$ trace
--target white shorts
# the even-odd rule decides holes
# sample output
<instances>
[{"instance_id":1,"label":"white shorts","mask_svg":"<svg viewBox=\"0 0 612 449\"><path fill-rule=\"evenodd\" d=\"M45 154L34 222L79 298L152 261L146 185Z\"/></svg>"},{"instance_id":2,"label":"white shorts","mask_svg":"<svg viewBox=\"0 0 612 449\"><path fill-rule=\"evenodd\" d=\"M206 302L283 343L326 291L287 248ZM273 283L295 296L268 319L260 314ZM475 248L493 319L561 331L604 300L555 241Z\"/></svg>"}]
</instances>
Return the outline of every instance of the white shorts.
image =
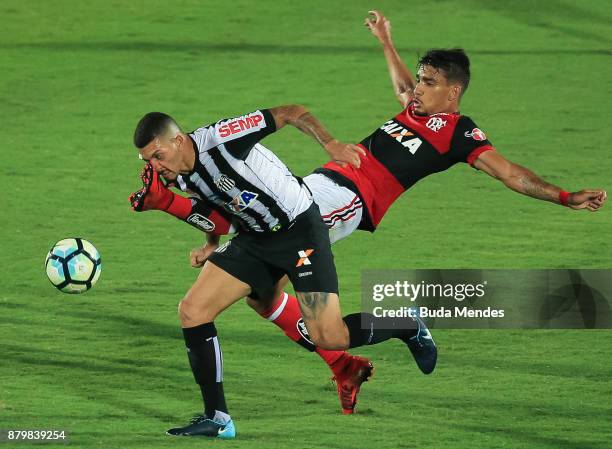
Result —
<instances>
[{"instance_id":1,"label":"white shorts","mask_svg":"<svg viewBox=\"0 0 612 449\"><path fill-rule=\"evenodd\" d=\"M305 183L312 192L314 200L319 207L323 219L329 230L329 236L332 244L350 235L358 226L362 219L363 205L359 197L349 189L339 185L325 175L316 173L307 176L303 179Z\"/></svg>"}]
</instances>

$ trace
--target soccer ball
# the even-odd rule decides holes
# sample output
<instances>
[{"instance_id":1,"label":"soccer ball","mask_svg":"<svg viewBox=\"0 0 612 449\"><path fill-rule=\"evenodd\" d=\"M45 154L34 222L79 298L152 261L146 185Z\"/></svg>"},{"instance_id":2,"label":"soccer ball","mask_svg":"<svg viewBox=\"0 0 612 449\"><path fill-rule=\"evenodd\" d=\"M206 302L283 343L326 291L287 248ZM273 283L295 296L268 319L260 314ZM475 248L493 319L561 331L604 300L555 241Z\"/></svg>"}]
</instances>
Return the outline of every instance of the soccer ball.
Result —
<instances>
[{"instance_id":1,"label":"soccer ball","mask_svg":"<svg viewBox=\"0 0 612 449\"><path fill-rule=\"evenodd\" d=\"M97 249L87 240L80 238L69 238L58 241L52 248L47 255L45 262L46 273L51 283L62 292L69 293L81 293L90 289L97 281L101 273L102 268L100 255Z\"/></svg>"}]
</instances>

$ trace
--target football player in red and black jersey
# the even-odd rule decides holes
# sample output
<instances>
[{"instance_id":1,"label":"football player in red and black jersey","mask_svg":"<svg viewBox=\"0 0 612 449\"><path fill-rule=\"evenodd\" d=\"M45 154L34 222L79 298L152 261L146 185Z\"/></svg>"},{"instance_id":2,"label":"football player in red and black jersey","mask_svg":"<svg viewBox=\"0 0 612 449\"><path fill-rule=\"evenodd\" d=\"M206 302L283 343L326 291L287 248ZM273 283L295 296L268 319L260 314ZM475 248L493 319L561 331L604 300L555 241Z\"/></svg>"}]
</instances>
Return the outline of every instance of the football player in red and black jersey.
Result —
<instances>
[{"instance_id":1,"label":"football player in red and black jersey","mask_svg":"<svg viewBox=\"0 0 612 449\"><path fill-rule=\"evenodd\" d=\"M330 162L304 179L311 190L330 229L339 232L339 238L332 238L332 242L348 235L356 228L374 231L391 204L405 191L421 179L431 174L443 171L460 162L485 172L515 191L531 197L578 209L596 211L604 205L607 195L602 189L587 189L570 193L545 181L526 168L509 161L497 152L482 130L468 117L459 113L459 105L470 81L470 61L462 49L429 50L419 61L416 79L402 62L392 42L389 21L377 11L372 11L365 24L382 45L395 93L403 108L401 112L390 119L358 144L366 153L358 167ZM360 383L366 378L357 374L366 367L365 361L359 361L341 351L324 351L314 347L300 324L301 316L298 303L293 297L281 292L272 304L251 300L247 301L255 310L281 327L291 339L322 355L334 372L345 413L352 413ZM202 229L221 234L235 231L227 215L197 199L187 199L168 191L149 168L144 187L131 198L135 210L162 209ZM192 252L192 265L200 267L217 246L213 238L211 243ZM331 197L339 199L326 208L321 205ZM323 182L321 176L337 187L331 190ZM346 194L347 190L355 194L354 198Z\"/></svg>"}]
</instances>

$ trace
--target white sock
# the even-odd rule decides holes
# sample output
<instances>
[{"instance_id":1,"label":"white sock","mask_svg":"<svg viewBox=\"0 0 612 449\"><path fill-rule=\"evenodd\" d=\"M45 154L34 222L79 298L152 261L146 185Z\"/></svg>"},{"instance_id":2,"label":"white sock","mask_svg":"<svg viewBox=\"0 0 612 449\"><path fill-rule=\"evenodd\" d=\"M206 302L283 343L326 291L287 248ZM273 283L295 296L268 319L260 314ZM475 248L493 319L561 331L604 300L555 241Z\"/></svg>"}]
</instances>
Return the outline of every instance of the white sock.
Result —
<instances>
[{"instance_id":1,"label":"white sock","mask_svg":"<svg viewBox=\"0 0 612 449\"><path fill-rule=\"evenodd\" d=\"M213 420L214 421L220 424L227 424L231 419L230 415L226 413L216 410L214 415Z\"/></svg>"}]
</instances>

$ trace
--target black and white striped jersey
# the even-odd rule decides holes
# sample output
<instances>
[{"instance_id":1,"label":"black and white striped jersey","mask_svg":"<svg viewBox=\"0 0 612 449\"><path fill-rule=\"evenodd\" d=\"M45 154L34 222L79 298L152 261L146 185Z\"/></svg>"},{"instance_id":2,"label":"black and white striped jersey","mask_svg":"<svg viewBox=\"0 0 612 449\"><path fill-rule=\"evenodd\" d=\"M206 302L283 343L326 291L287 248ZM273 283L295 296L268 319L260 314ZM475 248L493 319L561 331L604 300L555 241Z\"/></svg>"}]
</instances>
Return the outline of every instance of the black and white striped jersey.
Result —
<instances>
[{"instance_id":1,"label":"black and white striped jersey","mask_svg":"<svg viewBox=\"0 0 612 449\"><path fill-rule=\"evenodd\" d=\"M298 215L307 210L312 202L311 194L306 186L292 174L285 164L271 151L257 142L276 130L275 120L269 110L263 109L235 118L222 120L200 128L189 134L193 141L196 154L194 170L189 174L178 176L177 180L181 190L193 192L222 207L237 217L245 230L260 233L277 231L290 225Z\"/></svg>"}]
</instances>

